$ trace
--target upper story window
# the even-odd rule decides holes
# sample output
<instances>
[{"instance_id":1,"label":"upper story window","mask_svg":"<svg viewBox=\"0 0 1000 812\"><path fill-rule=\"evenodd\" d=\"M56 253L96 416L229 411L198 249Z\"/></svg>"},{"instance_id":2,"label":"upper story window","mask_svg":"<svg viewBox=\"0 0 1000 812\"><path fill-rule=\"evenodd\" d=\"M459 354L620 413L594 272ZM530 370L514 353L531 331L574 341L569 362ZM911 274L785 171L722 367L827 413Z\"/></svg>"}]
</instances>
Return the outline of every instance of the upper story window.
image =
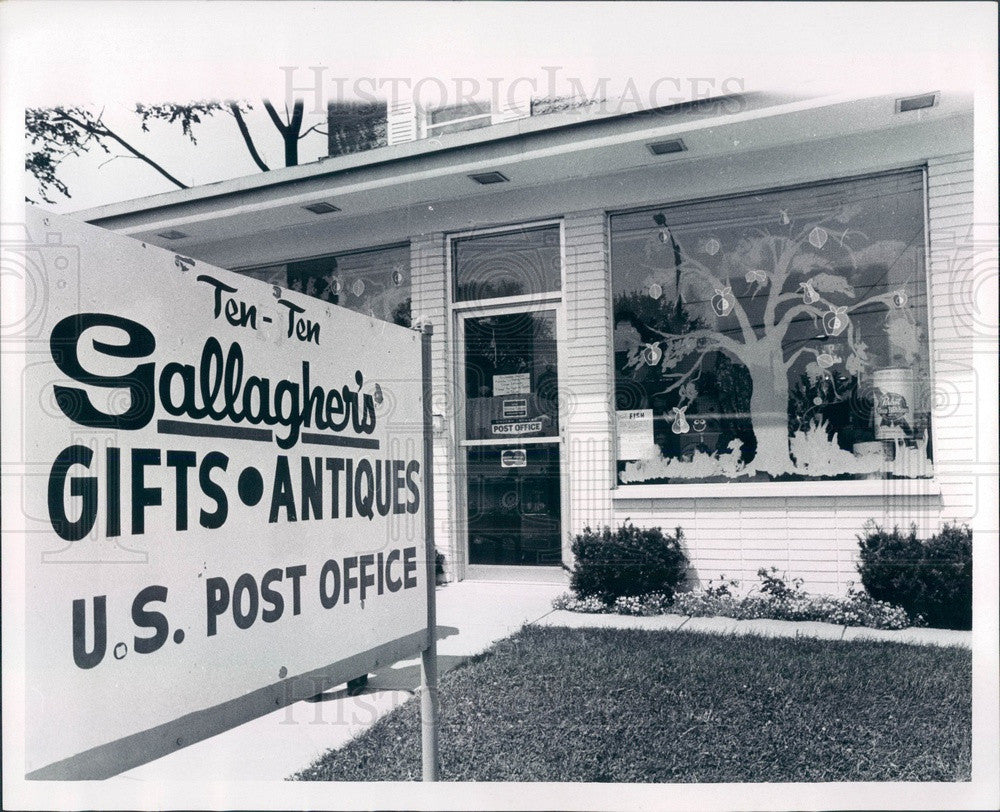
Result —
<instances>
[{"instance_id":1,"label":"upper story window","mask_svg":"<svg viewBox=\"0 0 1000 812\"><path fill-rule=\"evenodd\" d=\"M427 137L432 137L454 132L476 129L489 126L492 122L491 106L489 102L469 102L464 104L450 106L432 110L428 114L425 128Z\"/></svg>"},{"instance_id":2,"label":"upper story window","mask_svg":"<svg viewBox=\"0 0 1000 812\"><path fill-rule=\"evenodd\" d=\"M379 319L404 326L410 326L411 291L410 250L408 244L328 256L245 270L239 272Z\"/></svg>"},{"instance_id":3,"label":"upper story window","mask_svg":"<svg viewBox=\"0 0 1000 812\"><path fill-rule=\"evenodd\" d=\"M923 181L921 169L878 176L665 207L612 216L611 227L619 483L931 477L932 461Z\"/></svg>"},{"instance_id":4,"label":"upper story window","mask_svg":"<svg viewBox=\"0 0 1000 812\"><path fill-rule=\"evenodd\" d=\"M560 225L554 224L497 233L457 238L452 243L452 259L454 282L454 300L460 302L537 294L561 290L561 254Z\"/></svg>"}]
</instances>

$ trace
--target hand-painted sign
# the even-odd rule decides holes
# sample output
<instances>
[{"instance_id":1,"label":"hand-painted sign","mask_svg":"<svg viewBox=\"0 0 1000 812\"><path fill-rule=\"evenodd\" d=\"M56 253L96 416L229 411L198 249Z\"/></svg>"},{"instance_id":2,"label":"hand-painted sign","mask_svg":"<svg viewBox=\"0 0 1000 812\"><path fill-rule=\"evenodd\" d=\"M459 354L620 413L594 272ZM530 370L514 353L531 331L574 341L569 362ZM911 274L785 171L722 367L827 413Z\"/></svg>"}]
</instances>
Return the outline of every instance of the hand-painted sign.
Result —
<instances>
[{"instance_id":1,"label":"hand-painted sign","mask_svg":"<svg viewBox=\"0 0 1000 812\"><path fill-rule=\"evenodd\" d=\"M25 453L36 476L25 476L27 707L26 759L28 774L136 734L161 730L183 716L219 707L348 659L362 672L390 652L410 656L427 646L423 518L421 351L419 334L198 262L95 228L27 209L29 228L41 236L55 231L79 253L79 270L71 284L50 287L39 354L25 354Z\"/></svg>"}]
</instances>

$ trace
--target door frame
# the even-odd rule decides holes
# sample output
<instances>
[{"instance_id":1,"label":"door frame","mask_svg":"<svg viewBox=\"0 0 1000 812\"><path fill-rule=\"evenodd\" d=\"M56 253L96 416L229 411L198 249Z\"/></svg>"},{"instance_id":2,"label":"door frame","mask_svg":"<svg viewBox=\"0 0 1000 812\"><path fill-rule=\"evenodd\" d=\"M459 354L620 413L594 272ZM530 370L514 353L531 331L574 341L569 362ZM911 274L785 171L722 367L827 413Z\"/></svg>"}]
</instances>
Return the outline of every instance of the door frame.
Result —
<instances>
[{"instance_id":1,"label":"door frame","mask_svg":"<svg viewBox=\"0 0 1000 812\"><path fill-rule=\"evenodd\" d=\"M465 351L465 321L470 318L553 311L556 317L556 348L557 374L560 394L565 380L566 360L566 312L565 307L566 267L565 229L562 219L551 219L453 233L445 236L448 307L448 322L452 331L451 353L452 371L450 384L454 393L455 464L454 468L455 546L459 579L468 578L470 567L479 572L525 572L525 580L531 580L528 574L554 568L513 565L469 565L467 477L466 449L470 447L542 444L554 444L559 450L560 544L562 561L566 565L569 552L570 505L565 436L567 418L565 398L559 397L559 433L553 437L487 440L466 440ZM554 225L559 227L560 284L559 290L510 297L456 302L454 298L455 276L453 242L467 237L508 233Z\"/></svg>"}]
</instances>

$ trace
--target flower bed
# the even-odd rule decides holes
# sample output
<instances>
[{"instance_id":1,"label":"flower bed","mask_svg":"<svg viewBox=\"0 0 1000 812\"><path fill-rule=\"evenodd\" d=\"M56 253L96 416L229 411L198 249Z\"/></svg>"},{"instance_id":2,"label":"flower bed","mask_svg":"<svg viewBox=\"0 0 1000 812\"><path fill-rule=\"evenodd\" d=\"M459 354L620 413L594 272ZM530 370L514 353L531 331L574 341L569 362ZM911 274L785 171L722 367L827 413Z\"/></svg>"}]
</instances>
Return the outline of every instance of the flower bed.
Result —
<instances>
[{"instance_id":1,"label":"flower bed","mask_svg":"<svg viewBox=\"0 0 1000 812\"><path fill-rule=\"evenodd\" d=\"M795 579L789 587L775 569L757 571L762 583L758 591L744 596L733 595L732 589L738 587L738 582L724 579L718 584L710 581L707 589L676 594L671 601L664 593L649 593L644 595L619 597L613 601L606 601L594 596L577 597L568 593L553 600L553 608L577 612L606 613L647 616L670 613L699 617L720 616L743 620L750 619L774 619L796 621L816 621L848 626L863 626L880 629L903 629L913 625L921 625L921 617L911 618L903 608L884 601L876 600L862 590L851 588L845 598L810 594L801 589L801 580Z\"/></svg>"}]
</instances>

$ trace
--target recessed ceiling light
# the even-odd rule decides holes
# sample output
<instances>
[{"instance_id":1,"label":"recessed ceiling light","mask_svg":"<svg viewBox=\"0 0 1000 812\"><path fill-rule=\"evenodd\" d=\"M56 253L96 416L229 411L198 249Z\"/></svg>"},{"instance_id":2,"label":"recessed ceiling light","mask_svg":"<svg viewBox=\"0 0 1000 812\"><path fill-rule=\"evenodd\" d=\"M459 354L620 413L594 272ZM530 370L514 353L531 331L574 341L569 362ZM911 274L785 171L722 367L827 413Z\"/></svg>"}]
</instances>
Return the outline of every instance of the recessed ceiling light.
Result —
<instances>
[{"instance_id":1,"label":"recessed ceiling light","mask_svg":"<svg viewBox=\"0 0 1000 812\"><path fill-rule=\"evenodd\" d=\"M468 177L479 184L486 185L509 182L508 178L500 172L494 171L490 172L470 174Z\"/></svg>"},{"instance_id":2,"label":"recessed ceiling light","mask_svg":"<svg viewBox=\"0 0 1000 812\"><path fill-rule=\"evenodd\" d=\"M935 106L938 101L938 92L925 94L917 96L902 98L896 100L896 112L900 113L929 108Z\"/></svg>"},{"instance_id":3,"label":"recessed ceiling light","mask_svg":"<svg viewBox=\"0 0 1000 812\"><path fill-rule=\"evenodd\" d=\"M687 149L684 143L681 139L672 139L651 143L647 145L651 153L655 155L662 155L678 153Z\"/></svg>"},{"instance_id":4,"label":"recessed ceiling light","mask_svg":"<svg viewBox=\"0 0 1000 812\"><path fill-rule=\"evenodd\" d=\"M190 235L178 230L172 229L158 234L156 235L160 237L169 240L175 240L189 237Z\"/></svg>"},{"instance_id":5,"label":"recessed ceiling light","mask_svg":"<svg viewBox=\"0 0 1000 812\"><path fill-rule=\"evenodd\" d=\"M327 202L323 201L301 207L315 214L326 214L341 211L341 209Z\"/></svg>"}]
</instances>

